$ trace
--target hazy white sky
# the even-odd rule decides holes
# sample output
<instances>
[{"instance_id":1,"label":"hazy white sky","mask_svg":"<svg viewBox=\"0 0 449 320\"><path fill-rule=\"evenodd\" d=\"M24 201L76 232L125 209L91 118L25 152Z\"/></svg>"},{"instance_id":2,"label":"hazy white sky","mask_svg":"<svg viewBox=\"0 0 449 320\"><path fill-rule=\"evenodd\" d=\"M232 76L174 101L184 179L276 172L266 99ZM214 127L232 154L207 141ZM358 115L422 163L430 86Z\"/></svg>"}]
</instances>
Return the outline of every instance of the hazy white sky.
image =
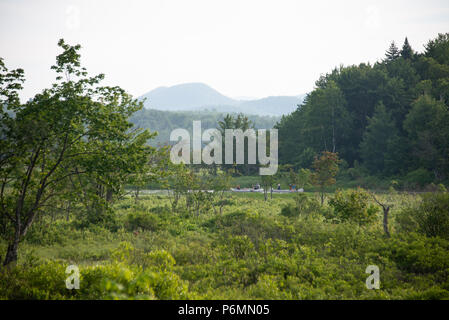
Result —
<instances>
[{"instance_id":1,"label":"hazy white sky","mask_svg":"<svg viewBox=\"0 0 449 320\"><path fill-rule=\"evenodd\" d=\"M382 58L392 39L401 45L406 35L415 50L422 51L425 43L439 33L449 32L449 1L397 1L393 0L359 1L298 1L228 0L224 1L202 0L94 1L0 0L0 53L9 68L24 67L27 80L23 97L28 98L53 82L54 74L50 69L58 53L57 40L63 38L71 44L82 44L82 62L92 74L106 73L106 84L119 85L137 97L156 87L189 82L203 82L231 97L242 96L260 97L272 95L296 95L310 91L321 74L328 72L335 66L377 61Z\"/></svg>"}]
</instances>

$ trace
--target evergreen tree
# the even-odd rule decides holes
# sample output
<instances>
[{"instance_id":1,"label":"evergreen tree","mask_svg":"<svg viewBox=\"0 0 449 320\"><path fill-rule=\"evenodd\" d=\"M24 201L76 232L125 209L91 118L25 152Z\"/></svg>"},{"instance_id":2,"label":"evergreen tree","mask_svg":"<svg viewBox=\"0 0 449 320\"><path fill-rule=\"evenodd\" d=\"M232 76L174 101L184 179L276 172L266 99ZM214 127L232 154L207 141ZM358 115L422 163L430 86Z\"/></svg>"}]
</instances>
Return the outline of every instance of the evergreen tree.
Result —
<instances>
[{"instance_id":1,"label":"evergreen tree","mask_svg":"<svg viewBox=\"0 0 449 320\"><path fill-rule=\"evenodd\" d=\"M390 112L389 113L381 101L376 107L373 116L369 120L360 147L361 156L367 169L374 173L381 173L385 171L385 159L389 150L389 145L397 135L397 128Z\"/></svg>"},{"instance_id":2,"label":"evergreen tree","mask_svg":"<svg viewBox=\"0 0 449 320\"><path fill-rule=\"evenodd\" d=\"M414 54L412 49L408 41L407 37L406 37L401 51L400 53L403 58L406 59L412 59Z\"/></svg>"},{"instance_id":3,"label":"evergreen tree","mask_svg":"<svg viewBox=\"0 0 449 320\"><path fill-rule=\"evenodd\" d=\"M392 61L399 57L400 55L400 54L399 50L394 41L392 41L389 48L386 52L385 56L387 61Z\"/></svg>"}]
</instances>

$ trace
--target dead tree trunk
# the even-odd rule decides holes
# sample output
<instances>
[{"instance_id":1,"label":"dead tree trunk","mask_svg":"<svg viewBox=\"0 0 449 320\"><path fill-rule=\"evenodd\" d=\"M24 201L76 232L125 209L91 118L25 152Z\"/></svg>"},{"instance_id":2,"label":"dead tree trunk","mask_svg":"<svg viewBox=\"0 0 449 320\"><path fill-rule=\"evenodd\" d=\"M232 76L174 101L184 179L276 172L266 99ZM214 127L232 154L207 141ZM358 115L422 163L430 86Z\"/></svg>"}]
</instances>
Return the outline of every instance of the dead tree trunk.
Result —
<instances>
[{"instance_id":1,"label":"dead tree trunk","mask_svg":"<svg viewBox=\"0 0 449 320\"><path fill-rule=\"evenodd\" d=\"M375 202L382 208L383 212L383 228L385 233L387 237L390 237L390 234L388 226L388 219L389 213L391 206L387 204L382 203L376 198L374 194L371 193L371 195Z\"/></svg>"},{"instance_id":2,"label":"dead tree trunk","mask_svg":"<svg viewBox=\"0 0 449 320\"><path fill-rule=\"evenodd\" d=\"M385 232L388 238L390 235L388 227L388 216L390 208L388 205L387 207L383 207L383 211L384 215L383 220L383 227Z\"/></svg>"}]
</instances>

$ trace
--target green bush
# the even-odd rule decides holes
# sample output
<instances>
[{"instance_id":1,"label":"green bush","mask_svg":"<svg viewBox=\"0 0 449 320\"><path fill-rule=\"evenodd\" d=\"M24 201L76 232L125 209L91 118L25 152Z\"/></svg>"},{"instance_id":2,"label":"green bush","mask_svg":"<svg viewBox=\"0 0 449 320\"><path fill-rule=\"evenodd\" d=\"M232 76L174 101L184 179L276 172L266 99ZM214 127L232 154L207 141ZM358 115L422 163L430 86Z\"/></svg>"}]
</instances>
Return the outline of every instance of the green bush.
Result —
<instances>
[{"instance_id":1,"label":"green bush","mask_svg":"<svg viewBox=\"0 0 449 320\"><path fill-rule=\"evenodd\" d=\"M0 271L0 299L188 299L192 298L188 291L187 283L174 273L173 268L175 261L169 253L162 250L158 250L146 253L137 250L128 243L122 243L112 254L114 261L102 265L86 266L80 266L80 289L68 290L65 281L69 275L65 272L68 264L55 261L47 261L42 263L24 264ZM144 267L138 263L144 261ZM142 259L135 259L138 255Z\"/></svg>"},{"instance_id":2,"label":"green bush","mask_svg":"<svg viewBox=\"0 0 449 320\"><path fill-rule=\"evenodd\" d=\"M280 239L289 239L292 235L292 231L290 226L281 223L273 219L248 211L237 211L213 218L203 224L211 230L216 230L223 235L223 239L227 239L228 237L233 235L242 236L248 236L255 245L269 238Z\"/></svg>"},{"instance_id":3,"label":"green bush","mask_svg":"<svg viewBox=\"0 0 449 320\"><path fill-rule=\"evenodd\" d=\"M416 231L429 237L441 237L449 240L449 193L445 192L440 193L427 193L422 196L422 201L417 205L408 207L402 210L397 216L396 220L399 225L399 230L407 232Z\"/></svg>"},{"instance_id":4,"label":"green bush","mask_svg":"<svg viewBox=\"0 0 449 320\"><path fill-rule=\"evenodd\" d=\"M32 299L46 300L51 299L68 299L72 297L72 292L66 289L65 280L67 277L65 270L66 266L57 262L47 262L36 265L21 265L7 269L0 270L0 299L11 299L15 300Z\"/></svg>"},{"instance_id":5,"label":"green bush","mask_svg":"<svg viewBox=\"0 0 449 320\"><path fill-rule=\"evenodd\" d=\"M296 217L299 215L299 211L297 207L294 205L290 203L281 208L281 210L280 214L283 216L291 218L292 217Z\"/></svg>"},{"instance_id":6,"label":"green bush","mask_svg":"<svg viewBox=\"0 0 449 320\"><path fill-rule=\"evenodd\" d=\"M27 242L35 244L44 245L65 244L69 240L69 236L71 232L77 232L71 228L71 223L64 220L58 220L52 223L46 221L32 225L27 234L25 238Z\"/></svg>"},{"instance_id":7,"label":"green bush","mask_svg":"<svg viewBox=\"0 0 449 320\"><path fill-rule=\"evenodd\" d=\"M333 197L329 200L329 204L334 210L333 215L329 218L341 221L351 221L361 225L365 225L373 222L376 218L376 214L380 209L376 206L369 203L370 197L368 193L360 188L356 190L340 191L342 190L337 191Z\"/></svg>"},{"instance_id":8,"label":"green bush","mask_svg":"<svg viewBox=\"0 0 449 320\"><path fill-rule=\"evenodd\" d=\"M99 204L97 206L92 206L91 210L87 212L85 209L81 209L78 213L77 218L74 222L75 227L82 229L89 228L92 226L101 226L106 228L112 231L117 231L120 227L120 225L116 214L113 209Z\"/></svg>"},{"instance_id":9,"label":"green bush","mask_svg":"<svg viewBox=\"0 0 449 320\"><path fill-rule=\"evenodd\" d=\"M321 208L320 204L316 199L312 198L307 195L303 193L299 193L294 195L295 199L295 205L289 204L281 208L280 214L287 217L296 217L300 215L308 215L314 213L320 212Z\"/></svg>"},{"instance_id":10,"label":"green bush","mask_svg":"<svg viewBox=\"0 0 449 320\"><path fill-rule=\"evenodd\" d=\"M148 212L137 211L133 211L127 215L125 225L128 230L132 231L139 230L154 231L158 230L160 223L160 219L156 214Z\"/></svg>"},{"instance_id":11,"label":"green bush","mask_svg":"<svg viewBox=\"0 0 449 320\"><path fill-rule=\"evenodd\" d=\"M393 260L400 269L408 272L420 274L432 274L433 282L447 282L449 275L449 241L439 238L427 238L422 235L412 233L406 236L393 238L387 245L386 255Z\"/></svg>"},{"instance_id":12,"label":"green bush","mask_svg":"<svg viewBox=\"0 0 449 320\"><path fill-rule=\"evenodd\" d=\"M404 179L404 183L406 187L411 189L422 188L426 185L431 183L434 179L434 177L432 173L427 170L423 168L418 169L408 173L405 177Z\"/></svg>"}]
</instances>

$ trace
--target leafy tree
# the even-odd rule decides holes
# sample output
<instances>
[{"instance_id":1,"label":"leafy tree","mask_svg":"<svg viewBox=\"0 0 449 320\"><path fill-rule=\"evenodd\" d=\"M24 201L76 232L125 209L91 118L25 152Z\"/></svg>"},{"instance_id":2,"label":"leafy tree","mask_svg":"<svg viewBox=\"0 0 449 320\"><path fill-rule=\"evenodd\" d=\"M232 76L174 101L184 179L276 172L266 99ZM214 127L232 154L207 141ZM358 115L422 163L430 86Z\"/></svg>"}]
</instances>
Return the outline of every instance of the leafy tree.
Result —
<instances>
[{"instance_id":1,"label":"leafy tree","mask_svg":"<svg viewBox=\"0 0 449 320\"><path fill-rule=\"evenodd\" d=\"M167 176L162 179L163 186L167 189L172 209L175 212L178 208L179 202L182 196L186 195L192 182L192 176L190 170L182 163L178 165L173 164L169 162L170 165Z\"/></svg>"},{"instance_id":2,"label":"leafy tree","mask_svg":"<svg viewBox=\"0 0 449 320\"><path fill-rule=\"evenodd\" d=\"M449 112L446 106L441 101L437 101L428 95L424 95L414 102L411 109L404 122L404 128L408 133L413 152L413 156L418 160L415 164L415 169L420 166L433 172L436 179L444 179L447 175L449 168L448 158L449 150L448 140L449 136Z\"/></svg>"},{"instance_id":3,"label":"leafy tree","mask_svg":"<svg viewBox=\"0 0 449 320\"><path fill-rule=\"evenodd\" d=\"M319 88L310 94L304 107L306 110L307 123L308 131L304 132L308 139L318 149L336 152L337 150L344 141L345 134L352 125L351 120L345 108L346 102L342 93L334 81L330 81L325 88Z\"/></svg>"},{"instance_id":4,"label":"leafy tree","mask_svg":"<svg viewBox=\"0 0 449 320\"><path fill-rule=\"evenodd\" d=\"M254 129L255 127L253 122L249 120L248 116L240 113L235 116L228 114L222 120L218 121L218 129L221 133L223 142L225 141L225 133L226 129L239 129L244 132L249 129ZM222 167L229 172L233 168L235 174L240 174L245 173L249 176L251 168L255 169L257 166L248 164L241 165L233 164L225 164L225 144L223 143L222 157ZM248 150L245 146L244 153L244 159L247 159ZM233 154L236 155L236 145L234 139L234 149Z\"/></svg>"},{"instance_id":5,"label":"leafy tree","mask_svg":"<svg viewBox=\"0 0 449 320\"><path fill-rule=\"evenodd\" d=\"M376 213L378 212L378 208L369 203L370 196L365 190L361 189L356 190L338 191L335 193L334 197L329 200L329 205L334 208L334 217L341 221L351 221L355 222L361 226L368 224L374 221L376 217Z\"/></svg>"},{"instance_id":6,"label":"leafy tree","mask_svg":"<svg viewBox=\"0 0 449 320\"><path fill-rule=\"evenodd\" d=\"M444 65L449 65L449 33L439 33L437 38L430 40L425 46L426 51L425 52L425 57L430 57L436 60L439 64Z\"/></svg>"},{"instance_id":7,"label":"leafy tree","mask_svg":"<svg viewBox=\"0 0 449 320\"><path fill-rule=\"evenodd\" d=\"M264 198L266 202L267 200L268 189L270 189L271 193L271 199L272 197L272 193L273 185L277 180L277 179L276 175L263 175L261 176L262 186L264 190Z\"/></svg>"},{"instance_id":8,"label":"leafy tree","mask_svg":"<svg viewBox=\"0 0 449 320\"><path fill-rule=\"evenodd\" d=\"M228 197L231 186L231 176L227 173L223 171L218 171L217 173L209 174L208 189L213 190L212 196L213 196L212 204L214 205L214 210L216 214L216 208L220 209L219 210L219 214L221 215L223 211L223 207L229 202Z\"/></svg>"},{"instance_id":9,"label":"leafy tree","mask_svg":"<svg viewBox=\"0 0 449 320\"><path fill-rule=\"evenodd\" d=\"M140 171L130 173L126 183L130 184L133 188L133 194L136 202L138 201L140 190L145 187L152 183L157 182L161 182L163 178L167 177L171 174L171 170L174 165L170 160L170 151L168 147L162 147L156 150L154 148L153 151L148 157L148 161L145 166L142 166Z\"/></svg>"},{"instance_id":10,"label":"leafy tree","mask_svg":"<svg viewBox=\"0 0 449 320\"><path fill-rule=\"evenodd\" d=\"M326 187L336 183L335 175L336 176L339 170L338 165L340 161L337 153L327 152L329 151L323 151L320 156L316 156L313 165L314 172L312 174L312 180L313 184L319 187L320 191L321 205L323 205L324 201L324 192Z\"/></svg>"},{"instance_id":11,"label":"leafy tree","mask_svg":"<svg viewBox=\"0 0 449 320\"><path fill-rule=\"evenodd\" d=\"M292 185L296 185L298 189L303 189L307 186L310 185L311 175L312 174L310 170L302 168L297 171L299 172L295 172L291 167L288 175L289 181Z\"/></svg>"},{"instance_id":12,"label":"leafy tree","mask_svg":"<svg viewBox=\"0 0 449 320\"><path fill-rule=\"evenodd\" d=\"M416 231L430 237L440 237L445 239L449 239L449 193L445 192L439 192L437 193L428 193L423 195L421 200L417 205L413 206L413 205L406 208L400 213L397 220L402 231L411 232Z\"/></svg>"},{"instance_id":13,"label":"leafy tree","mask_svg":"<svg viewBox=\"0 0 449 320\"><path fill-rule=\"evenodd\" d=\"M108 189L118 189L122 177L129 172L137 171L147 160L150 150L146 143L151 134L147 131L129 131L132 125L127 120L130 115L141 108L142 104L133 99L120 87L102 87L97 85L105 77L101 74L93 77L88 77L86 70L80 66L79 45L71 46L60 40L58 44L63 50L52 67L57 73L57 81L50 89L46 89L25 104L20 104L15 96L22 78L22 71L9 72L2 67L0 79L1 83L3 103L14 112L14 118L8 118L2 112L2 148L0 178L1 183L0 208L1 235L9 244L3 264L8 265L16 261L19 243L23 240L33 222L38 215L44 214L46 205L49 201L63 196L67 197L76 196L67 186L70 178L77 176L83 178L88 177L94 184L83 189L90 199L95 199L97 213L108 203L104 197Z\"/></svg>"}]
</instances>

